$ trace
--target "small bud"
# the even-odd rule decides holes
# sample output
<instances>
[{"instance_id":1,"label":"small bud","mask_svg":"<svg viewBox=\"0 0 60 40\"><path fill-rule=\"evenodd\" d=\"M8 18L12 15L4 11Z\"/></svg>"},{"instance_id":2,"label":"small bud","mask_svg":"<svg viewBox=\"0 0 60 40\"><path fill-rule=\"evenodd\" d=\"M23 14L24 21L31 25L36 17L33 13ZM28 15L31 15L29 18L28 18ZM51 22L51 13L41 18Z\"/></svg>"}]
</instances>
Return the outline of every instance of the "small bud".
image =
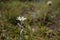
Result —
<instances>
[{"instance_id":1,"label":"small bud","mask_svg":"<svg viewBox=\"0 0 60 40\"><path fill-rule=\"evenodd\" d=\"M52 5L52 1L48 1L47 4L47 5L51 6Z\"/></svg>"}]
</instances>

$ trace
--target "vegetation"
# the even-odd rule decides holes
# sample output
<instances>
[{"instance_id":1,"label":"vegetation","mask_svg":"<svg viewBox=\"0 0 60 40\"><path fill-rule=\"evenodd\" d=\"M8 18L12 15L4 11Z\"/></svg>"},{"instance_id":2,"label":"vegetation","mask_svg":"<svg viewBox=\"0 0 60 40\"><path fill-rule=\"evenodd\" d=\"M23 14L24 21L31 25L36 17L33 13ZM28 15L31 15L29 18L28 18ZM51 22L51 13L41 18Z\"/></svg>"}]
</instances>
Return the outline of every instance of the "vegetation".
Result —
<instances>
[{"instance_id":1,"label":"vegetation","mask_svg":"<svg viewBox=\"0 0 60 40\"><path fill-rule=\"evenodd\" d=\"M7 1L3 0L0 2L0 40L20 40L20 29L19 25L17 25L16 17L17 18L19 16L23 16L27 18L28 19L23 22L25 26L24 30L22 34L22 39L25 40L60 40L60 0L52 0L52 4L47 4L48 0L44 0L40 2L26 1L22 2L24 1L16 0L15 1L9 0L10 1L5 0Z\"/></svg>"}]
</instances>

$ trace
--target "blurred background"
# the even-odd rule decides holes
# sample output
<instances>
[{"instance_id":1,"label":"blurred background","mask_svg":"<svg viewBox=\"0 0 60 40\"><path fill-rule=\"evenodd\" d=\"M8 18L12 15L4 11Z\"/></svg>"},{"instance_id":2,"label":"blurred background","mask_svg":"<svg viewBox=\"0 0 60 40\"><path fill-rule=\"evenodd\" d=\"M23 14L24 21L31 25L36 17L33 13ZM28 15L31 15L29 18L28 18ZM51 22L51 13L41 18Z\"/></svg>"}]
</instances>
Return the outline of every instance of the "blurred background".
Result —
<instances>
[{"instance_id":1,"label":"blurred background","mask_svg":"<svg viewBox=\"0 0 60 40\"><path fill-rule=\"evenodd\" d=\"M0 40L20 40L20 28L18 24L17 26L17 22L16 19L18 16L22 16L27 18L28 19L23 22L23 23L25 27L24 29L23 27L24 30L22 34L22 40L60 40L60 0L0 0Z\"/></svg>"}]
</instances>

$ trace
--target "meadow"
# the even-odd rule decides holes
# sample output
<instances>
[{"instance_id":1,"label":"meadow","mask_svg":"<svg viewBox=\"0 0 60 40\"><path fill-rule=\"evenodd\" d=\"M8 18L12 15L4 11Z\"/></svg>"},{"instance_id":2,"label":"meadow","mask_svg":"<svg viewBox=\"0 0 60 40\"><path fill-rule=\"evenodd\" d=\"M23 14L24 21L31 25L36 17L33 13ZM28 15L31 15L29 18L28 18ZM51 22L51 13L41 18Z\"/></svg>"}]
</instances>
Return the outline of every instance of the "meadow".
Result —
<instances>
[{"instance_id":1,"label":"meadow","mask_svg":"<svg viewBox=\"0 0 60 40\"><path fill-rule=\"evenodd\" d=\"M23 23L25 27L24 29L23 27L24 32L23 30L22 36L22 40L60 40L60 0L52 0L52 4L50 5L46 3L49 1L44 2L46 1L38 2L28 2L14 1L10 1L2 2L4 1L0 2L0 40L20 40L20 30L21 32L19 25L17 25L17 20L16 22L17 17L22 16L27 18L27 20L23 21Z\"/></svg>"}]
</instances>

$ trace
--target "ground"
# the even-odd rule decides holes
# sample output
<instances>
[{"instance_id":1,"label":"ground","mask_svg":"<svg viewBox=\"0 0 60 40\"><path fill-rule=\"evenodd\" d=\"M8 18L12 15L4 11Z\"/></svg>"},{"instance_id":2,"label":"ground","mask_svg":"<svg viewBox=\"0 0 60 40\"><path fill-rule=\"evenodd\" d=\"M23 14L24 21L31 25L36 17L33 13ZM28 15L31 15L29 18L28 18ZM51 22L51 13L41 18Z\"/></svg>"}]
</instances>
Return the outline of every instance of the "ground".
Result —
<instances>
[{"instance_id":1,"label":"ground","mask_svg":"<svg viewBox=\"0 0 60 40\"><path fill-rule=\"evenodd\" d=\"M3 2L0 3L0 40L20 40L20 28L18 24L17 26L17 22L16 19L18 16L22 16L27 18L28 19L23 22L23 23L25 27L24 29L23 27L24 30L22 34L22 39L25 40L60 40L60 5L59 7L60 1L58 0L52 0L52 4L53 5L49 6L46 1L45 3L44 1L39 3L35 2L25 2L17 1Z\"/></svg>"}]
</instances>

